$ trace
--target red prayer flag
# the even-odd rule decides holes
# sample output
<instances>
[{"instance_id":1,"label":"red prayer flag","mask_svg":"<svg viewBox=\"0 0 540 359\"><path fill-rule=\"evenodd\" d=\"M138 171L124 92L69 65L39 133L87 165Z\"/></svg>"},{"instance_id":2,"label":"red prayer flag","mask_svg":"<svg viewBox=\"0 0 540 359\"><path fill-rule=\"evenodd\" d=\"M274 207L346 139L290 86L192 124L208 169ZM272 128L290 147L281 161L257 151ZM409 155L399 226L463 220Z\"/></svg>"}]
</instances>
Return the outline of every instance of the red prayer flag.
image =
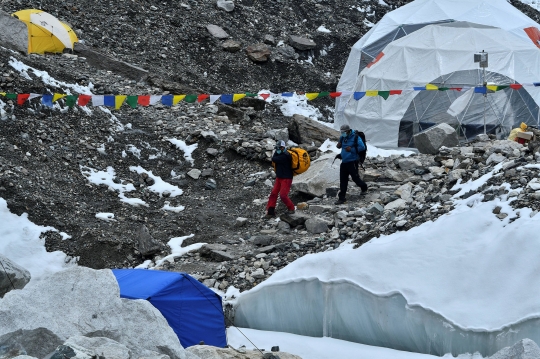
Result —
<instances>
[{"instance_id":1,"label":"red prayer flag","mask_svg":"<svg viewBox=\"0 0 540 359\"><path fill-rule=\"evenodd\" d=\"M202 95L198 95L197 100L197 102L201 102L210 97L210 95L208 94L200 94Z\"/></svg>"},{"instance_id":2,"label":"red prayer flag","mask_svg":"<svg viewBox=\"0 0 540 359\"><path fill-rule=\"evenodd\" d=\"M86 106L88 104L92 97L91 95L87 95L81 94L83 95L79 95L78 100L78 105L81 106Z\"/></svg>"},{"instance_id":3,"label":"red prayer flag","mask_svg":"<svg viewBox=\"0 0 540 359\"><path fill-rule=\"evenodd\" d=\"M150 104L150 96L148 95L144 95L142 96L138 96L138 104L144 106L149 106Z\"/></svg>"},{"instance_id":4,"label":"red prayer flag","mask_svg":"<svg viewBox=\"0 0 540 359\"><path fill-rule=\"evenodd\" d=\"M449 90L453 90L461 92L462 90L462 88L456 87L453 87L449 88Z\"/></svg>"},{"instance_id":5,"label":"red prayer flag","mask_svg":"<svg viewBox=\"0 0 540 359\"><path fill-rule=\"evenodd\" d=\"M402 94L402 90L390 90L390 95L400 95Z\"/></svg>"},{"instance_id":6,"label":"red prayer flag","mask_svg":"<svg viewBox=\"0 0 540 359\"><path fill-rule=\"evenodd\" d=\"M523 86L520 84L511 84L510 87L511 88L515 90L518 90L522 88Z\"/></svg>"},{"instance_id":7,"label":"red prayer flag","mask_svg":"<svg viewBox=\"0 0 540 359\"><path fill-rule=\"evenodd\" d=\"M27 99L29 98L30 94L18 94L17 97L17 104L22 106Z\"/></svg>"},{"instance_id":8,"label":"red prayer flag","mask_svg":"<svg viewBox=\"0 0 540 359\"><path fill-rule=\"evenodd\" d=\"M342 92L332 92L328 95L332 98L336 98L341 96L342 94Z\"/></svg>"},{"instance_id":9,"label":"red prayer flag","mask_svg":"<svg viewBox=\"0 0 540 359\"><path fill-rule=\"evenodd\" d=\"M266 101L270 96L271 95L267 93L263 93L258 95L261 97Z\"/></svg>"}]
</instances>

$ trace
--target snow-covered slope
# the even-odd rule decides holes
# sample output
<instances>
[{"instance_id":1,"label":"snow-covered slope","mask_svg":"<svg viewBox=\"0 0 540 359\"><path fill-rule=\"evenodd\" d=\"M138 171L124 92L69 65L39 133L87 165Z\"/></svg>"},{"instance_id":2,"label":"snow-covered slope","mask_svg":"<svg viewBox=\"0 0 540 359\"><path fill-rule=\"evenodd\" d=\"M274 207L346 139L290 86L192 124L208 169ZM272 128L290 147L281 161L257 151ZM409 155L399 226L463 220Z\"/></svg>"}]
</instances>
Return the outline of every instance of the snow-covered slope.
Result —
<instances>
[{"instance_id":1,"label":"snow-covered slope","mask_svg":"<svg viewBox=\"0 0 540 359\"><path fill-rule=\"evenodd\" d=\"M530 209L513 210L507 197L489 202L481 202L483 195L476 194L466 199L455 199L456 209L434 222L429 222L408 231L374 239L355 250L343 250L305 256L275 274L263 284L240 296L236 310L236 325L259 329L288 332L312 336L326 336L397 349L440 355L480 351L484 355L488 355L523 338L530 338L540 343L540 304L537 299L540 295L540 264L537 254L540 250L540 243L534 235L540 231L540 217ZM494 171L471 183L461 185L463 192L479 187L500 169L500 164ZM492 212L497 205L508 217L501 220ZM518 193L522 190L518 188L512 190Z\"/></svg>"}]
</instances>

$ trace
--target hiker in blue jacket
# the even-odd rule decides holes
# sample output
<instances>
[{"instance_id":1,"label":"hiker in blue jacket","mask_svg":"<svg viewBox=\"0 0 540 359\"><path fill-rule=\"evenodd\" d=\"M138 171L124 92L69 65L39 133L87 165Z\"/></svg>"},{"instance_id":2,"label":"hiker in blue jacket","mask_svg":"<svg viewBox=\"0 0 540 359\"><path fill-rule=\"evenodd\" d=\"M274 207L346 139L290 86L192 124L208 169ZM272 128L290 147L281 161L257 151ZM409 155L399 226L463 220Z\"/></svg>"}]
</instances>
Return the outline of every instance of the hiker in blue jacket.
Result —
<instances>
[{"instance_id":1,"label":"hiker in blue jacket","mask_svg":"<svg viewBox=\"0 0 540 359\"><path fill-rule=\"evenodd\" d=\"M334 203L338 205L346 203L346 194L350 175L352 179L361 189L363 194L367 191L368 187L366 183L360 179L358 171L360 157L358 153L365 150L365 145L360 137L358 135L357 146L355 143L355 137L357 137L355 131L345 124L340 127L341 136L336 147L341 148L341 155L342 161L340 167L340 191L338 195L338 200Z\"/></svg>"}]
</instances>

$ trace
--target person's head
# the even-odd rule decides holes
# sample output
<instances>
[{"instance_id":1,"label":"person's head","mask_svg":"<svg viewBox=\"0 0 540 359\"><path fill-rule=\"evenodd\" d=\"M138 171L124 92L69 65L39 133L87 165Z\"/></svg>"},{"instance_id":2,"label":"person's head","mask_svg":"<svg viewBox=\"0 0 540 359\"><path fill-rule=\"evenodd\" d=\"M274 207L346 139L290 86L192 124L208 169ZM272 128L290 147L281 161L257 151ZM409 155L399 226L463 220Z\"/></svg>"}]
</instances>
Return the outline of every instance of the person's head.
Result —
<instances>
[{"instance_id":1,"label":"person's head","mask_svg":"<svg viewBox=\"0 0 540 359\"><path fill-rule=\"evenodd\" d=\"M344 137L349 136L352 131L349 125L345 124L343 126L342 124L340 128L341 136Z\"/></svg>"},{"instance_id":2,"label":"person's head","mask_svg":"<svg viewBox=\"0 0 540 359\"><path fill-rule=\"evenodd\" d=\"M526 131L528 127L527 124L522 122L520 126L520 127L522 131Z\"/></svg>"},{"instance_id":3,"label":"person's head","mask_svg":"<svg viewBox=\"0 0 540 359\"><path fill-rule=\"evenodd\" d=\"M286 145L285 141L281 140L278 140L275 147L277 153L280 154L286 151Z\"/></svg>"}]
</instances>

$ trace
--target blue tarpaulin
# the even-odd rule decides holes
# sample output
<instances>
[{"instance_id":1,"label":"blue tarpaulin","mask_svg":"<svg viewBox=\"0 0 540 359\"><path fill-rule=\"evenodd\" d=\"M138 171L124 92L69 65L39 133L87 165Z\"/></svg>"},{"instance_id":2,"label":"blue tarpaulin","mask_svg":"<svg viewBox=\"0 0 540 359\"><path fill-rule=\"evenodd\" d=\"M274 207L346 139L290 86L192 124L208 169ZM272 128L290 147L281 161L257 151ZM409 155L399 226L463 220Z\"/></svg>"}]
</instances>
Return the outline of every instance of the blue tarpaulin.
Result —
<instances>
[{"instance_id":1,"label":"blue tarpaulin","mask_svg":"<svg viewBox=\"0 0 540 359\"><path fill-rule=\"evenodd\" d=\"M227 347L224 316L222 306L221 297L192 277L185 273L140 269L116 269L112 270L119 284L121 297L131 299L145 299L161 312L177 335L183 347L187 347L199 344L202 340L207 345L222 347Z\"/></svg>"}]
</instances>

